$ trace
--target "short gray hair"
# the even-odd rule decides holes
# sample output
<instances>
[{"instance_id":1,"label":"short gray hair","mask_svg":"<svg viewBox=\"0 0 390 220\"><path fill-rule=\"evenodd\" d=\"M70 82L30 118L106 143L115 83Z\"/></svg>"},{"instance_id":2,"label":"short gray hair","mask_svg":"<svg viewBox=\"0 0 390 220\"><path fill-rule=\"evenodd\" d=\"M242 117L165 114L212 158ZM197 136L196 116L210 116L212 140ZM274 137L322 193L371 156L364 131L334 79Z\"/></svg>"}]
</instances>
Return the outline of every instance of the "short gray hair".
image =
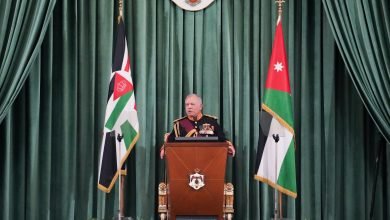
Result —
<instances>
[{"instance_id":1,"label":"short gray hair","mask_svg":"<svg viewBox=\"0 0 390 220\"><path fill-rule=\"evenodd\" d=\"M193 97L193 96L199 99L201 105L202 104L203 106L203 102L202 99L199 95L195 93L190 93L192 94L188 94L185 99L186 101L189 97Z\"/></svg>"}]
</instances>

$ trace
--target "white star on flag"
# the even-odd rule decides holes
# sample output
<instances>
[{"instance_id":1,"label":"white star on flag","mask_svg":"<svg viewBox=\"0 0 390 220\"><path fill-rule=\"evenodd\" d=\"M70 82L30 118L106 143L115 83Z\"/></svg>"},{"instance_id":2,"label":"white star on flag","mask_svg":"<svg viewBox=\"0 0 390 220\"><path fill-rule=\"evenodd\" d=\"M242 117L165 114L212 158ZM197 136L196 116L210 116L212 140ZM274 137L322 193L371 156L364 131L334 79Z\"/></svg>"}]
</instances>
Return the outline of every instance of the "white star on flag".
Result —
<instances>
[{"instance_id":1,"label":"white star on flag","mask_svg":"<svg viewBox=\"0 0 390 220\"><path fill-rule=\"evenodd\" d=\"M276 70L278 72L282 71L284 67L281 62L276 62L278 63L274 64L274 70Z\"/></svg>"}]
</instances>

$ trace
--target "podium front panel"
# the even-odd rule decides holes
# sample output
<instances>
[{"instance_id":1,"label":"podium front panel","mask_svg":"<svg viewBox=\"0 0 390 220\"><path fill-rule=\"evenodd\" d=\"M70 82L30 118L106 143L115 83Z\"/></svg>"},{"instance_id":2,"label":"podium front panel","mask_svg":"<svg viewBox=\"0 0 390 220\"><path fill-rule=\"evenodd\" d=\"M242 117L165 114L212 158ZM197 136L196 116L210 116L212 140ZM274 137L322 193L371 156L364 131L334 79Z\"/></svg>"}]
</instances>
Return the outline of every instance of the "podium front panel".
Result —
<instances>
[{"instance_id":1,"label":"podium front panel","mask_svg":"<svg viewBox=\"0 0 390 220\"><path fill-rule=\"evenodd\" d=\"M209 142L205 143L193 142L191 143L169 143L166 147L166 158L168 170L168 207L170 219L174 219L178 216L214 216L220 219L223 214L224 186L228 145L224 142Z\"/></svg>"}]
</instances>

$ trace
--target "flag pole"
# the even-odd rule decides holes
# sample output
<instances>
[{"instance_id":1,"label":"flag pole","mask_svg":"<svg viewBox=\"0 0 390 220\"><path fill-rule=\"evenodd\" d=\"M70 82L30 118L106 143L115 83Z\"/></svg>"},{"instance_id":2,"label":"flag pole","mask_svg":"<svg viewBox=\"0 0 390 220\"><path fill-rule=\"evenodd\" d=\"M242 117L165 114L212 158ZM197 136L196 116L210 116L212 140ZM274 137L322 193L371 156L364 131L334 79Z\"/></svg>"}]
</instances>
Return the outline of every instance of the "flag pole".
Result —
<instances>
[{"instance_id":1,"label":"flag pole","mask_svg":"<svg viewBox=\"0 0 390 220\"><path fill-rule=\"evenodd\" d=\"M278 4L278 14L279 18L278 18L279 20L282 14L282 4L285 3L285 0L275 0L275 3Z\"/></svg>"},{"instance_id":2,"label":"flag pole","mask_svg":"<svg viewBox=\"0 0 390 220\"><path fill-rule=\"evenodd\" d=\"M118 0L118 15L119 13L118 18L118 25L120 21L123 17L123 0Z\"/></svg>"},{"instance_id":3,"label":"flag pole","mask_svg":"<svg viewBox=\"0 0 390 220\"><path fill-rule=\"evenodd\" d=\"M119 186L118 195L118 201L119 205L118 206L118 220L122 219L123 213L123 199L122 197L123 193L122 174L122 168L120 163L121 159L121 147L123 136L118 133L117 138L118 142L117 155L119 159L119 162L117 162L118 178L119 178L118 182Z\"/></svg>"},{"instance_id":4,"label":"flag pole","mask_svg":"<svg viewBox=\"0 0 390 220\"><path fill-rule=\"evenodd\" d=\"M277 188L278 188L277 181L277 168L278 170L277 163L278 146L279 138L280 140L279 134L274 134L271 136L273 136L275 143L275 181L274 200L274 220L279 219L279 218L282 219L282 212L278 213L279 209L279 207L281 212L282 202L282 198L278 196L278 192L280 193ZM285 3L285 0L275 0L275 3L278 4L278 14L277 23L278 25L281 21L283 9L282 11L282 4ZM278 205L278 201L279 199L279 203Z\"/></svg>"},{"instance_id":5,"label":"flag pole","mask_svg":"<svg viewBox=\"0 0 390 220\"><path fill-rule=\"evenodd\" d=\"M282 194L283 193L279 192L279 211L280 209L279 213L279 217L281 220L283 216L282 201Z\"/></svg>"},{"instance_id":6,"label":"flag pole","mask_svg":"<svg viewBox=\"0 0 390 220\"><path fill-rule=\"evenodd\" d=\"M274 220L278 219L278 200L277 177L277 160L278 146L279 138L280 140L279 134L273 134L272 136L275 142L275 180L274 197Z\"/></svg>"},{"instance_id":7,"label":"flag pole","mask_svg":"<svg viewBox=\"0 0 390 220\"><path fill-rule=\"evenodd\" d=\"M122 142L121 141L123 138L123 133L121 136L119 133L117 138L119 143L118 150L118 156L119 160L118 167L119 181L118 179L119 184L118 197L118 220L122 219L122 218L124 215L124 191L122 173L122 168L120 164L121 158L121 146ZM118 0L118 23L119 25L120 21L123 17L123 0Z\"/></svg>"}]
</instances>

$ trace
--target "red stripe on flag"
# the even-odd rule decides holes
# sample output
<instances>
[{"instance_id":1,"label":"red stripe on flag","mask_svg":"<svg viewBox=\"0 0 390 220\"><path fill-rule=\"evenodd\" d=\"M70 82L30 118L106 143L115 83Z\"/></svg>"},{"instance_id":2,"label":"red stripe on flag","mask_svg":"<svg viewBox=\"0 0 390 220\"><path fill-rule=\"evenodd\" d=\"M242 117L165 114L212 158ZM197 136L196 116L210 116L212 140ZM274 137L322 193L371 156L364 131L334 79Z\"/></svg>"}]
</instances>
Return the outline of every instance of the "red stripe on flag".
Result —
<instances>
[{"instance_id":1,"label":"red stripe on flag","mask_svg":"<svg viewBox=\"0 0 390 220\"><path fill-rule=\"evenodd\" d=\"M268 72L265 88L277 90L290 93L290 85L288 71L288 64L286 56L283 33L282 26L282 22L279 22L276 28L274 43L271 57Z\"/></svg>"},{"instance_id":2,"label":"red stripe on flag","mask_svg":"<svg viewBox=\"0 0 390 220\"><path fill-rule=\"evenodd\" d=\"M126 78L122 77L119 73L115 73L115 77L114 92L114 96L113 100L115 100L127 93L133 90L133 86Z\"/></svg>"},{"instance_id":3,"label":"red stripe on flag","mask_svg":"<svg viewBox=\"0 0 390 220\"><path fill-rule=\"evenodd\" d=\"M130 61L129 57L127 57L126 66L125 67L125 71L128 72L130 71Z\"/></svg>"}]
</instances>

